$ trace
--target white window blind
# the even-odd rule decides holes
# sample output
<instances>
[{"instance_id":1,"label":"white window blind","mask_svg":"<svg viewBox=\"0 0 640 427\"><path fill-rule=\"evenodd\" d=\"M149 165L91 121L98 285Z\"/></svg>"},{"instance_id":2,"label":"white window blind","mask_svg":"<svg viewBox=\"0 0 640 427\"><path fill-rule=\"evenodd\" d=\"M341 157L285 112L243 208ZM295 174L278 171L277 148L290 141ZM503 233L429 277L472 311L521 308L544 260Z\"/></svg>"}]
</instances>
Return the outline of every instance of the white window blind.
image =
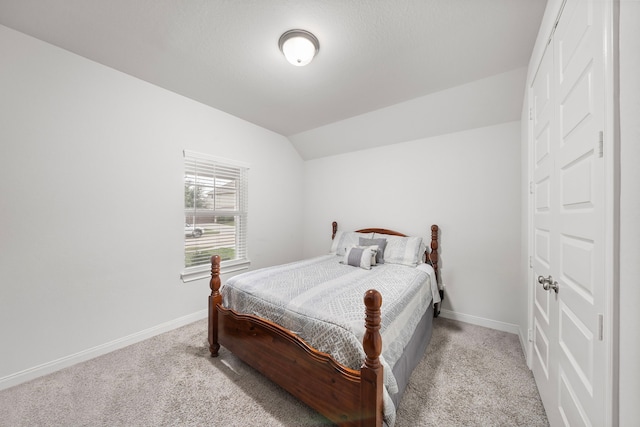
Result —
<instances>
[{"instance_id":1,"label":"white window blind","mask_svg":"<svg viewBox=\"0 0 640 427\"><path fill-rule=\"evenodd\" d=\"M215 254L221 257L221 268L225 273L246 268L248 264L247 231L248 203L248 166L242 164L188 151L184 151L184 209L185 213L184 270L182 276L184 281L193 280L208 276L210 271L210 257Z\"/></svg>"}]
</instances>

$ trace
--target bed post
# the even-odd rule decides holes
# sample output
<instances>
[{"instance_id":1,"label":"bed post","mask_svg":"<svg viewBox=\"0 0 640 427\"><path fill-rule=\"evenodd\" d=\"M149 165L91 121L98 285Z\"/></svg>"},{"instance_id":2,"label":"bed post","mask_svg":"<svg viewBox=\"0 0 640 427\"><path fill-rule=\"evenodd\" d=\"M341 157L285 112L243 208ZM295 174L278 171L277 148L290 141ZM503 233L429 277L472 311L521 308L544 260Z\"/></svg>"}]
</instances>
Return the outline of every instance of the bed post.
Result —
<instances>
[{"instance_id":1,"label":"bed post","mask_svg":"<svg viewBox=\"0 0 640 427\"><path fill-rule=\"evenodd\" d=\"M213 255L211 258L211 277L210 282L211 294L209 297L209 313L208 334L209 348L212 357L217 357L220 346L218 342L218 315L217 306L222 303L222 297L219 291L221 284L219 275L220 273L220 255Z\"/></svg>"},{"instance_id":2,"label":"bed post","mask_svg":"<svg viewBox=\"0 0 640 427\"><path fill-rule=\"evenodd\" d=\"M333 221L332 224L332 240L334 239L337 232L337 229L338 225L336 221Z\"/></svg>"},{"instance_id":3,"label":"bed post","mask_svg":"<svg viewBox=\"0 0 640 427\"><path fill-rule=\"evenodd\" d=\"M382 349L382 339L379 331L381 320L380 308L382 304L382 296L377 290L368 290L365 294L364 298L365 308L365 326L366 330L363 340L363 346L366 356L364 363L361 369L361 397L362 411L361 426L366 427L381 427L383 422L383 404L382 400L383 392L383 368L379 359Z\"/></svg>"}]
</instances>

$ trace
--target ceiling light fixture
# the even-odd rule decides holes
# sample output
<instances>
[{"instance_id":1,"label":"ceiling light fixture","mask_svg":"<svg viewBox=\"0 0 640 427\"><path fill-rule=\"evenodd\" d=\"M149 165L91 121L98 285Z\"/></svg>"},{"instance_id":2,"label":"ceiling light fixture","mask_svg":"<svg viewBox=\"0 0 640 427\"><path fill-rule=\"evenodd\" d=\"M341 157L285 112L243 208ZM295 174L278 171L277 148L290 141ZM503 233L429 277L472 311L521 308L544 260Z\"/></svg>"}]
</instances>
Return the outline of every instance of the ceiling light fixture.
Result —
<instances>
[{"instance_id":1,"label":"ceiling light fixture","mask_svg":"<svg viewBox=\"0 0 640 427\"><path fill-rule=\"evenodd\" d=\"M319 41L313 34L307 31L298 29L294 29L286 32L280 37L278 44L286 59L292 64L296 66L303 66L309 64L313 59L319 50Z\"/></svg>"}]
</instances>

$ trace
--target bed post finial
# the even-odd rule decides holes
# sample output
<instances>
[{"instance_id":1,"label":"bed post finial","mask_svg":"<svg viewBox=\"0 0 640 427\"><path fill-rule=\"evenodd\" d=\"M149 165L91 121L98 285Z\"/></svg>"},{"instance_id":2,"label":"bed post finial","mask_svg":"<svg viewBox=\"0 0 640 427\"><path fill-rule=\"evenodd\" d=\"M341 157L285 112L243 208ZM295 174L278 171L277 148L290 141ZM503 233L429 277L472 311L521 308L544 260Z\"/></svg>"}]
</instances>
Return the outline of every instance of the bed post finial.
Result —
<instances>
[{"instance_id":1,"label":"bed post finial","mask_svg":"<svg viewBox=\"0 0 640 427\"><path fill-rule=\"evenodd\" d=\"M220 346L218 342L218 316L217 305L222 304L222 297L219 291L221 285L220 274L220 255L213 255L211 258L211 277L210 282L211 294L209 297L209 315L208 336L210 351L212 357L217 357Z\"/></svg>"},{"instance_id":2,"label":"bed post finial","mask_svg":"<svg viewBox=\"0 0 640 427\"><path fill-rule=\"evenodd\" d=\"M334 239L337 232L337 229L338 225L336 221L333 221L332 224L332 240Z\"/></svg>"},{"instance_id":3,"label":"bed post finial","mask_svg":"<svg viewBox=\"0 0 640 427\"><path fill-rule=\"evenodd\" d=\"M212 295L219 294L219 290L221 285L221 281L219 276L220 272L220 255L213 255L211 258L211 271L210 288L212 292Z\"/></svg>"}]
</instances>

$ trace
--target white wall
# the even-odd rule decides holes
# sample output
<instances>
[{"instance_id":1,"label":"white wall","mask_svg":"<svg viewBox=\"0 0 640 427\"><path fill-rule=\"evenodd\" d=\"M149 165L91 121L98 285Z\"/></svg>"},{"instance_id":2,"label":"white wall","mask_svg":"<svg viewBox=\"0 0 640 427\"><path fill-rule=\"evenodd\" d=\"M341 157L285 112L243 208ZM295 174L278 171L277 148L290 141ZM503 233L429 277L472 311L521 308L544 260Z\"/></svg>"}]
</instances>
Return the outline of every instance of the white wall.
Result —
<instances>
[{"instance_id":1,"label":"white wall","mask_svg":"<svg viewBox=\"0 0 640 427\"><path fill-rule=\"evenodd\" d=\"M620 53L620 153L621 164L620 207L620 333L619 364L620 380L620 403L619 426L636 425L640 419L640 366L638 362L640 358L640 309L640 204L640 120L640 38L640 0L622 0L620 4L620 29L619 33Z\"/></svg>"},{"instance_id":2,"label":"white wall","mask_svg":"<svg viewBox=\"0 0 640 427\"><path fill-rule=\"evenodd\" d=\"M250 196L249 245L253 268L299 259L302 248L302 200L303 162L286 138L221 112L24 35L0 25L0 384L1 388L58 367L86 352L90 355L124 339L180 321L206 316L208 285L207 279L184 284L179 278L183 260L183 148L250 163Z\"/></svg>"},{"instance_id":3,"label":"white wall","mask_svg":"<svg viewBox=\"0 0 640 427\"><path fill-rule=\"evenodd\" d=\"M304 255L309 256L327 253L330 246L331 221L336 220L343 231L366 227L388 228L429 239L430 225L436 223L441 227L441 255L442 275L447 295L443 308L447 315L513 332L524 304L513 304L514 300L523 301L522 288L517 286L520 257L520 121L498 125L308 161L305 166Z\"/></svg>"}]
</instances>

